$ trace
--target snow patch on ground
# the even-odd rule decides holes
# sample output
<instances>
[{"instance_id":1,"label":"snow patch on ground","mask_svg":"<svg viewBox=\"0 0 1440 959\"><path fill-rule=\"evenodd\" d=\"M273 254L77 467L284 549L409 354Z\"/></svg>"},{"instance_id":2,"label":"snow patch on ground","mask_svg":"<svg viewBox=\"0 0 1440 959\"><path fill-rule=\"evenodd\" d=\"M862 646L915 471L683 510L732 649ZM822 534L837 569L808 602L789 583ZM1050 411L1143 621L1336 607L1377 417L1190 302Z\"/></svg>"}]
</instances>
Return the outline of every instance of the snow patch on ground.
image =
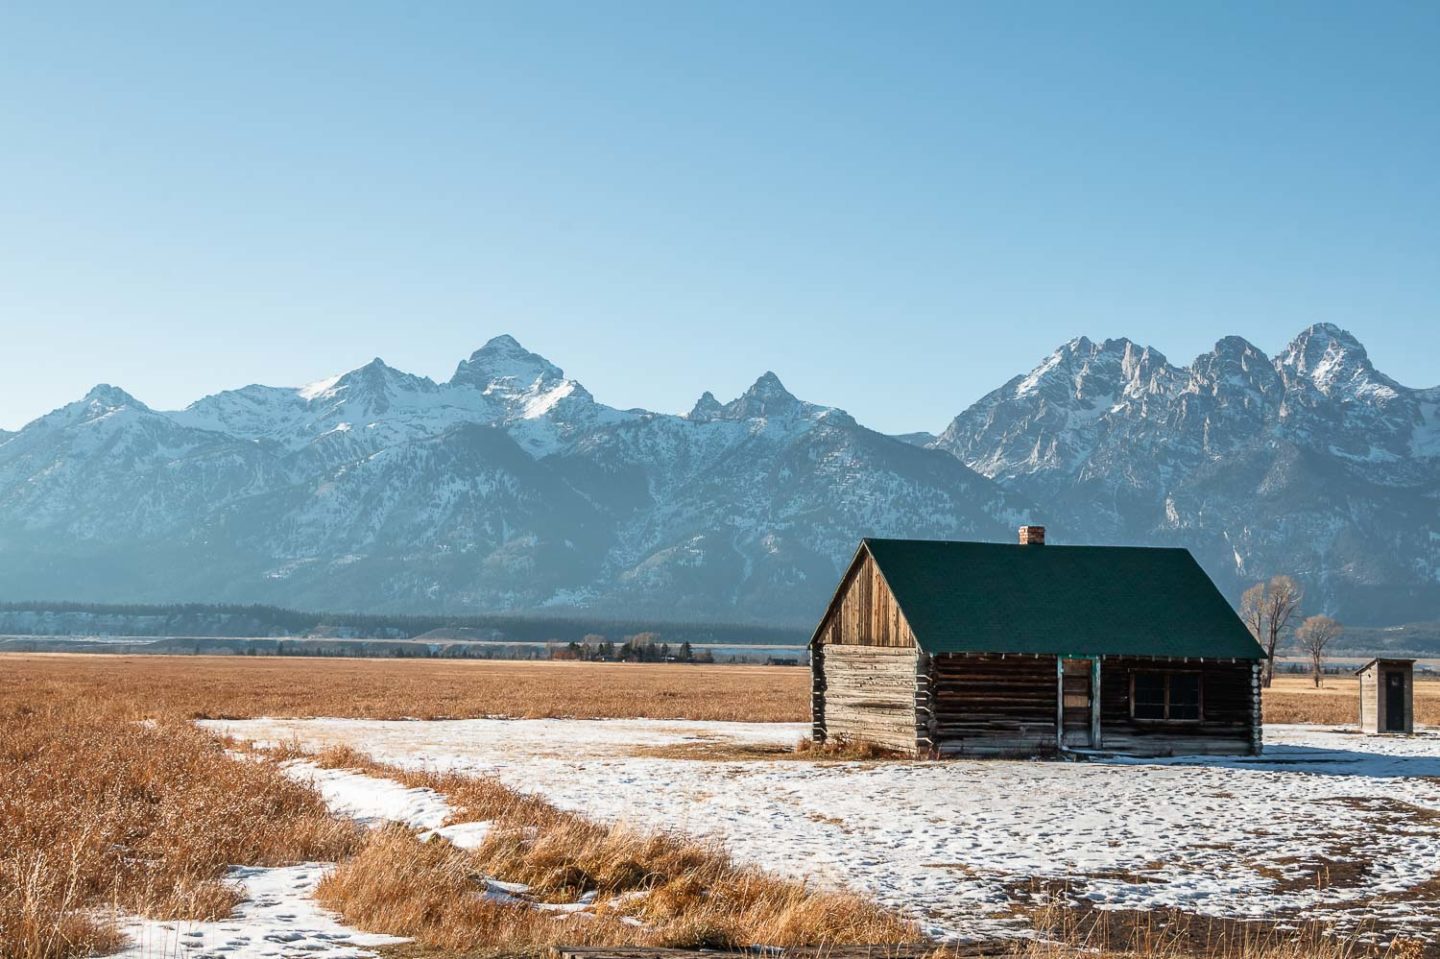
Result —
<instances>
[{"instance_id":1,"label":"snow patch on ground","mask_svg":"<svg viewBox=\"0 0 1440 959\"><path fill-rule=\"evenodd\" d=\"M235 867L229 877L243 887L246 897L232 917L208 922L132 919L120 926L132 943L112 959L271 959L282 956L308 955L332 959L367 959L375 954L370 947L400 943L406 940L387 935L363 933L342 924L334 914L320 908L311 896L330 863L306 863L276 868Z\"/></svg>"},{"instance_id":2,"label":"snow patch on ground","mask_svg":"<svg viewBox=\"0 0 1440 959\"><path fill-rule=\"evenodd\" d=\"M402 823L415 829L438 830L451 815L451 807L439 793L427 788L411 788L389 779L378 778L355 770L321 768L310 762L297 761L285 764L283 771L289 778L312 786L321 793L332 813L357 820L364 825L376 826L391 822Z\"/></svg>"},{"instance_id":3,"label":"snow patch on ground","mask_svg":"<svg viewBox=\"0 0 1440 959\"><path fill-rule=\"evenodd\" d=\"M494 824L488 821L476 821L456 824L421 833L418 838L422 841L428 841L437 837L449 842L458 849L469 850L479 847L488 836Z\"/></svg>"},{"instance_id":4,"label":"snow patch on ground","mask_svg":"<svg viewBox=\"0 0 1440 959\"><path fill-rule=\"evenodd\" d=\"M229 877L243 887L245 898L230 918L207 922L165 921L131 918L120 925L131 944L112 959L272 959L283 956L311 955L336 959L367 959L375 954L367 947L405 942L399 937L364 933L342 924L336 916L320 908L312 898L316 887L332 863L308 863L277 868L233 867ZM321 768L310 762L296 761L283 765L284 775L317 788L332 812L374 827L393 822L424 830L421 839L441 838L464 850L480 845L491 826L487 822L442 825L453 811L441 795L427 788L410 788L392 780L370 776L354 770Z\"/></svg>"},{"instance_id":5,"label":"snow patch on ground","mask_svg":"<svg viewBox=\"0 0 1440 959\"><path fill-rule=\"evenodd\" d=\"M252 720L204 720L197 725L223 735L235 735L266 748L299 742L304 748L316 750L347 744L384 763L446 771L452 759L463 759L462 769L474 768L470 760L486 756L497 766L544 757L627 757L636 748L715 742L792 747L811 732L809 723L780 724L634 719L596 720L566 719L501 719L406 721L346 719L297 720L264 718ZM380 733L379 740L370 740L371 733Z\"/></svg>"},{"instance_id":6,"label":"snow patch on ground","mask_svg":"<svg viewBox=\"0 0 1440 959\"><path fill-rule=\"evenodd\" d=\"M1348 929L1367 925L1434 939L1440 931L1440 903L1409 894L1440 869L1440 732L1408 738L1368 737L1314 727L1268 726L1263 757L1091 762L977 761L854 763L783 761L720 762L627 757L632 747L703 741L793 744L809 729L806 725L573 720L400 722L321 720L208 721L205 726L239 738L300 742L310 748L348 744L395 765L495 775L514 788L540 792L560 806L602 819L719 838L738 857L784 874L851 886L899 909L924 909L923 921L938 934L966 938L1018 932L1021 925L1004 915L1024 898L1031 879L1062 879L1101 908L1178 907L1208 915L1250 919L1301 913ZM1329 864L1365 863L1354 875L1327 885L1312 876Z\"/></svg>"}]
</instances>

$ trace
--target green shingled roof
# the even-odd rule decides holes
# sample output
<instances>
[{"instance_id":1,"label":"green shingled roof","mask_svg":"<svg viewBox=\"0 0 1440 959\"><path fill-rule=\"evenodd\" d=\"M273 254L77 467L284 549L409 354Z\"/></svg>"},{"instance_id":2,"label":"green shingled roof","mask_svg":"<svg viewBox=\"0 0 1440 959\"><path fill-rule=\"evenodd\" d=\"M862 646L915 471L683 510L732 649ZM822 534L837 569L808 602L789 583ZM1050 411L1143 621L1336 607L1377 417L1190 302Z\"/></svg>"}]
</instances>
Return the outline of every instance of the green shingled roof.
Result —
<instances>
[{"instance_id":1,"label":"green shingled roof","mask_svg":"<svg viewBox=\"0 0 1440 959\"><path fill-rule=\"evenodd\" d=\"M873 556L911 626L920 647L927 652L977 652L1261 659L1264 652L1188 550L1129 547L1030 545L865 538L863 545Z\"/></svg>"}]
</instances>

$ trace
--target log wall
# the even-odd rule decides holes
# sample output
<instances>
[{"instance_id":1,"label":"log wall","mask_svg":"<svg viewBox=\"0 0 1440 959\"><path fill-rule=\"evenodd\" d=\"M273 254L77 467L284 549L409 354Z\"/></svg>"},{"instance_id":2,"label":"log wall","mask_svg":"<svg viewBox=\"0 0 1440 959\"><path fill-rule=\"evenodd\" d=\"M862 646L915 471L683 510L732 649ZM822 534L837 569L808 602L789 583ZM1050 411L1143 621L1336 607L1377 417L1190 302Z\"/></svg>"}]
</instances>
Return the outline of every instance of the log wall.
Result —
<instances>
[{"instance_id":1,"label":"log wall","mask_svg":"<svg viewBox=\"0 0 1440 959\"><path fill-rule=\"evenodd\" d=\"M1252 661L1185 661L1138 658L1105 657L1101 664L1100 700L1102 748L1106 751L1138 756L1159 756L1200 754L1236 755L1252 753L1259 749L1259 677ZM1131 674L1140 671L1168 670L1199 673L1201 680L1201 719L1196 722L1138 721L1131 716Z\"/></svg>"},{"instance_id":2,"label":"log wall","mask_svg":"<svg viewBox=\"0 0 1440 959\"><path fill-rule=\"evenodd\" d=\"M1098 688L1079 660L1064 675L1054 655L1033 656L967 653L928 654L918 648L913 633L873 559L864 550L848 572L811 645L813 736L818 743L834 737L871 742L896 750L934 756L1033 756L1058 754L1057 725L1063 721L1073 745L1091 744L1104 751L1143 756L1258 753L1261 747L1261 706L1258 667L1250 661L1189 663L1130 657L1107 657L1100 660ZM1184 669L1202 674L1202 719L1197 722L1149 722L1131 717L1131 673L1138 669ZM1098 742L1094 742L1096 717L1082 701L1099 689ZM1061 688L1068 685L1072 703L1066 703Z\"/></svg>"},{"instance_id":3,"label":"log wall","mask_svg":"<svg viewBox=\"0 0 1440 959\"><path fill-rule=\"evenodd\" d=\"M821 700L823 725L816 733L822 739L840 737L848 740L868 742L912 754L917 749L915 708L917 657L915 649L857 645L826 645L823 650L819 675L823 681L818 694Z\"/></svg>"},{"instance_id":4,"label":"log wall","mask_svg":"<svg viewBox=\"0 0 1440 959\"><path fill-rule=\"evenodd\" d=\"M1057 753L1056 728L1059 698L1055 657L987 654L937 654L930 658L930 735L934 753L943 756L1023 756L1046 755Z\"/></svg>"}]
</instances>

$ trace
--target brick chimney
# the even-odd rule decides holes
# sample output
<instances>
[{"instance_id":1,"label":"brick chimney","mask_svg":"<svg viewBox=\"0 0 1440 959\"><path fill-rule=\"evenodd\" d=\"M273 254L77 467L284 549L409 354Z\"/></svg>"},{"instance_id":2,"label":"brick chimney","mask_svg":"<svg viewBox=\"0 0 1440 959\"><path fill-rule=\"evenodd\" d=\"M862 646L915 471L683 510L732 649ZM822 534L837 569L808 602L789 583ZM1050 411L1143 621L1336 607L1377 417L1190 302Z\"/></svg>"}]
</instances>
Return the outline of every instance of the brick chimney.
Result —
<instances>
[{"instance_id":1,"label":"brick chimney","mask_svg":"<svg viewBox=\"0 0 1440 959\"><path fill-rule=\"evenodd\" d=\"M1026 525L1019 527L1019 541L1020 545L1044 545L1045 541L1045 527L1036 525Z\"/></svg>"}]
</instances>

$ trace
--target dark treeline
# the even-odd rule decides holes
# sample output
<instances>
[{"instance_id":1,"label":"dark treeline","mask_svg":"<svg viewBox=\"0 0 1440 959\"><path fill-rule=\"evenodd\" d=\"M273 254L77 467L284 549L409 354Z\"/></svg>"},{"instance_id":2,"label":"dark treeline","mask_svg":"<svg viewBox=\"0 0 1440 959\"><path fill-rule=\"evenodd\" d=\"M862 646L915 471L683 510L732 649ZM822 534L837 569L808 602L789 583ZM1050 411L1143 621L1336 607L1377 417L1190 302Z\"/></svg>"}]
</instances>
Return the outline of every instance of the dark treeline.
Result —
<instances>
[{"instance_id":1,"label":"dark treeline","mask_svg":"<svg viewBox=\"0 0 1440 959\"><path fill-rule=\"evenodd\" d=\"M668 643L746 645L757 644L802 645L809 639L807 631L787 627L513 615L374 614L311 612L261 605L221 604L117 604L45 601L41 602L0 602L0 633L43 635L210 636L220 637L291 636L324 636L336 638L405 639L437 631L454 631L454 636L517 642L582 643L588 635L624 636L650 633L662 635Z\"/></svg>"}]
</instances>

